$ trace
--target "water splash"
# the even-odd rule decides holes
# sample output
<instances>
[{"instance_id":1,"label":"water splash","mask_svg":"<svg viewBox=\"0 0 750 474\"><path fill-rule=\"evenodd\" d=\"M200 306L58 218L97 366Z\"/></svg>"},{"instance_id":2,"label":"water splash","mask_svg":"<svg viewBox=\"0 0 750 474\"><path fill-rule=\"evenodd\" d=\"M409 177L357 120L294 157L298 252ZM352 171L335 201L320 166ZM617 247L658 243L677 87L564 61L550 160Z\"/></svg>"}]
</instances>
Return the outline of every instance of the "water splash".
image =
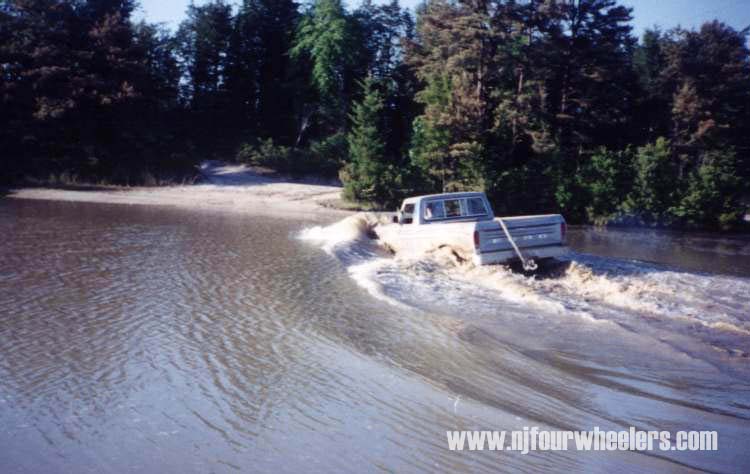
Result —
<instances>
[{"instance_id":1,"label":"water splash","mask_svg":"<svg viewBox=\"0 0 750 474\"><path fill-rule=\"evenodd\" d=\"M300 238L315 241L326 251L344 260L353 279L373 296L396 306L421 305L413 296L418 293L426 299L454 302L469 308L476 303L475 290L481 289L500 305L510 305L562 318L574 317L592 324L610 324L672 344L693 354L695 342L732 357L747 357L750 332L750 308L746 296L750 291L750 281L742 278L685 272L659 265L574 253L532 275L522 273L508 266L474 266L470 249L459 239L439 239L416 246L410 244L399 231L399 226L388 224L386 219L376 214L360 213L325 227L313 227L300 232ZM393 253L392 258L383 258L382 253L356 252L363 245L376 245Z\"/></svg>"}]
</instances>

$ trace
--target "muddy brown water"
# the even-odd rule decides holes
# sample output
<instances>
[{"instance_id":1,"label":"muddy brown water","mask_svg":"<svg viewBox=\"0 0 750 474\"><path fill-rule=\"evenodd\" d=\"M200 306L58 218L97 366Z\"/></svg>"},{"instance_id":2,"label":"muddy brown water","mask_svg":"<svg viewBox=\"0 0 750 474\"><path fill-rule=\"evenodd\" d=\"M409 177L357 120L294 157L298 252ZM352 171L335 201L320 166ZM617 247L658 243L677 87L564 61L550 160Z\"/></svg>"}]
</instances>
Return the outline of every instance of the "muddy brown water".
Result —
<instances>
[{"instance_id":1,"label":"muddy brown water","mask_svg":"<svg viewBox=\"0 0 750 474\"><path fill-rule=\"evenodd\" d=\"M740 472L750 466L750 244L746 238L644 231L570 230L570 241L576 252L557 272L534 278L503 269L460 271L435 261L396 263L375 245L357 241L327 252L314 242L299 239L300 232L319 223L154 207L11 200L0 200L0 473L15 472L363 472L670 471ZM449 452L445 430L513 430L526 426L554 429L603 429L716 430L719 434L719 452Z\"/></svg>"}]
</instances>

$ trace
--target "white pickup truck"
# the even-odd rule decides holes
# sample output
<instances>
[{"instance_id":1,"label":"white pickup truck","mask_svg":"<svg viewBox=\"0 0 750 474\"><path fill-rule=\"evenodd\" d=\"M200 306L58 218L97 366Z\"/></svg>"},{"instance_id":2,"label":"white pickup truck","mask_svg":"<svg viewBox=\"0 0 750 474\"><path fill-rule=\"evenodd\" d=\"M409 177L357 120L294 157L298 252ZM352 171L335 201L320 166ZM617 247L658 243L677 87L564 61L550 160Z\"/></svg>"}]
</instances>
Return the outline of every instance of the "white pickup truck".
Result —
<instances>
[{"instance_id":1,"label":"white pickup truck","mask_svg":"<svg viewBox=\"0 0 750 474\"><path fill-rule=\"evenodd\" d=\"M543 259L563 256L568 250L565 244L566 222L561 215L555 214L496 218L484 193L476 192L463 192L421 196L405 199L393 222L398 225L395 230L401 250L419 252L444 244L465 249L473 253L472 258L476 265L492 264L520 260L527 271L536 269L535 259Z\"/></svg>"}]
</instances>

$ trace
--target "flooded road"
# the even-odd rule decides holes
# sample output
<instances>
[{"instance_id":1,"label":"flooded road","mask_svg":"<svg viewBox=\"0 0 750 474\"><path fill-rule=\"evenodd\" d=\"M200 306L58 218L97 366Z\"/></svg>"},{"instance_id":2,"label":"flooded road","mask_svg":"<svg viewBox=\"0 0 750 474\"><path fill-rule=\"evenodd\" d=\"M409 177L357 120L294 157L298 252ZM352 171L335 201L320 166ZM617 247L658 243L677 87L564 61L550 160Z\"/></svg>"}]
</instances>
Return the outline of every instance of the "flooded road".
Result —
<instances>
[{"instance_id":1,"label":"flooded road","mask_svg":"<svg viewBox=\"0 0 750 474\"><path fill-rule=\"evenodd\" d=\"M0 472L428 472L603 471L740 472L750 464L750 245L747 239L678 234L571 229L572 257L537 277L528 277L503 267L467 268L438 253L417 261L399 261L359 235L309 222L151 207L0 200ZM605 429L718 430L718 452L452 452L447 449L446 430L515 430L527 426L571 430Z\"/></svg>"}]
</instances>

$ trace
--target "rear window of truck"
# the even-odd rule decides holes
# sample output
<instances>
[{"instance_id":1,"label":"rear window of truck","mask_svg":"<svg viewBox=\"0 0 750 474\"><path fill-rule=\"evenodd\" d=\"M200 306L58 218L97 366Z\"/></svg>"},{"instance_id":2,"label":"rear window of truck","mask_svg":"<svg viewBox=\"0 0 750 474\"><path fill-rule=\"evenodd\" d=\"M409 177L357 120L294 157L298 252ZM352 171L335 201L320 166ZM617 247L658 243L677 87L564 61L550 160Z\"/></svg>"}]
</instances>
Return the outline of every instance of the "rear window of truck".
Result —
<instances>
[{"instance_id":1,"label":"rear window of truck","mask_svg":"<svg viewBox=\"0 0 750 474\"><path fill-rule=\"evenodd\" d=\"M446 217L450 218L451 217L458 217L462 216L461 204L460 200L455 199L453 200L448 200L444 201Z\"/></svg>"}]
</instances>

